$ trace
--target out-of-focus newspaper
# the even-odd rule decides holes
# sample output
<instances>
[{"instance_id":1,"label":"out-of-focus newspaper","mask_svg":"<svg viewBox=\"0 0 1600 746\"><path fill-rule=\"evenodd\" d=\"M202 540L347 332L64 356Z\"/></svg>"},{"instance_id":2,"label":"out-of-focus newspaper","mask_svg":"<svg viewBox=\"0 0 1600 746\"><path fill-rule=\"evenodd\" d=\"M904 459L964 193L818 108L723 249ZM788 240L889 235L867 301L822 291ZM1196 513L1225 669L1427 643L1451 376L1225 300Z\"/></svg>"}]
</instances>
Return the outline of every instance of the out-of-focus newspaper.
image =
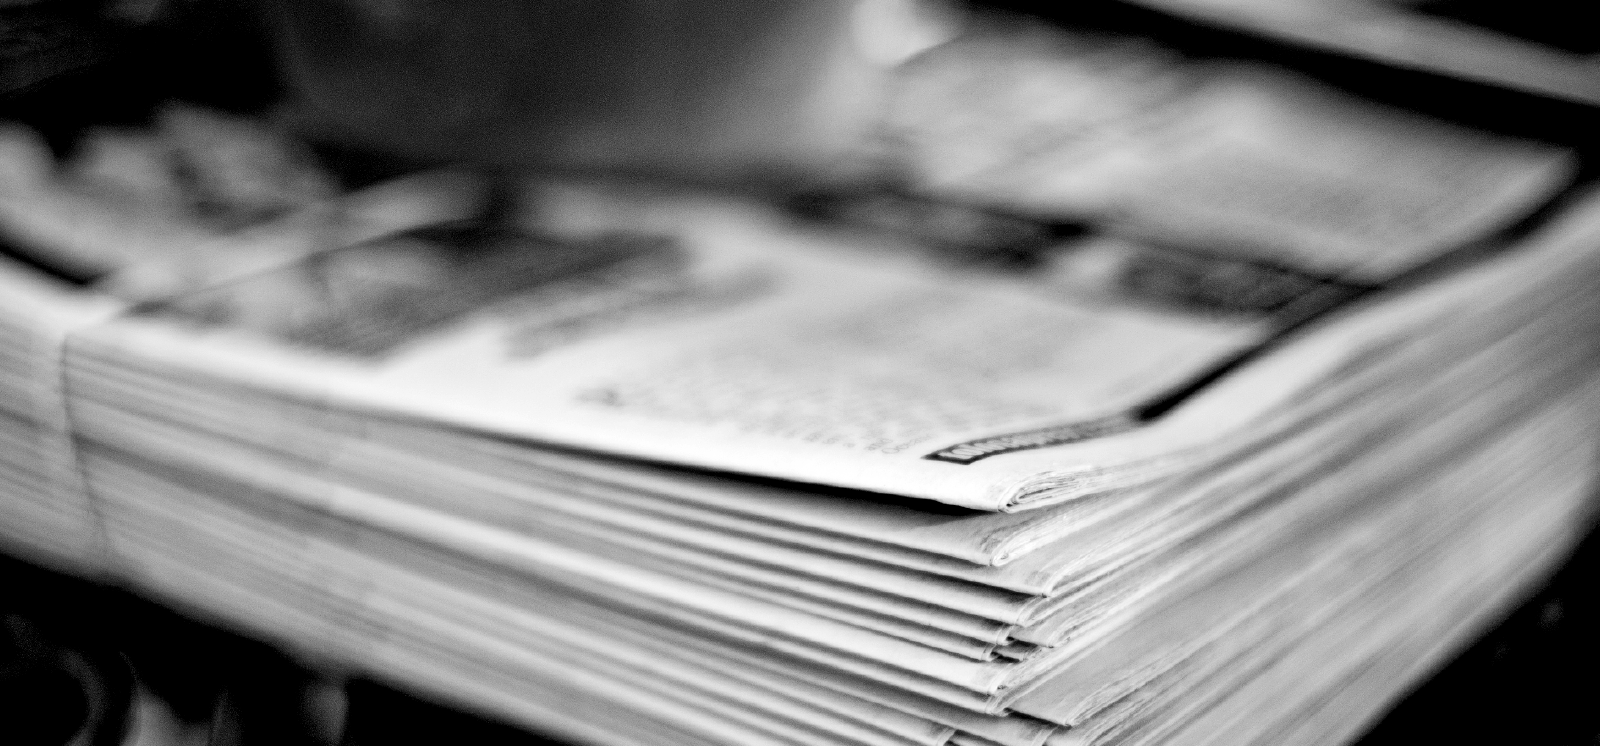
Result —
<instances>
[{"instance_id":1,"label":"out-of-focus newspaper","mask_svg":"<svg viewBox=\"0 0 1600 746\"><path fill-rule=\"evenodd\" d=\"M900 164L915 190L1044 218L1085 220L1116 234L1379 282L1495 230L1530 211L1571 178L1575 163L1559 149L1503 138L1359 100L1281 70L1239 63L1189 61L1146 40L1032 29L1009 29L938 47L907 65L889 116L888 134L899 144Z\"/></svg>"},{"instance_id":2,"label":"out-of-focus newspaper","mask_svg":"<svg viewBox=\"0 0 1600 746\"><path fill-rule=\"evenodd\" d=\"M1581 17L1582 6L1562 3L1543 3L1530 6L1467 0L1126 0L1131 4L1144 6L1180 17L1349 56L1376 60L1387 65L1434 73L1591 105L1600 103L1600 81L1592 74L1598 48Z\"/></svg>"},{"instance_id":3,"label":"out-of-focus newspaper","mask_svg":"<svg viewBox=\"0 0 1600 746\"><path fill-rule=\"evenodd\" d=\"M100 540L92 508L84 493L65 412L60 355L64 338L76 329L101 322L117 313L121 305L109 299L78 292L66 285L0 259L0 495L0 543L51 564L79 571L98 572Z\"/></svg>"},{"instance_id":4,"label":"out-of-focus newspaper","mask_svg":"<svg viewBox=\"0 0 1600 746\"><path fill-rule=\"evenodd\" d=\"M421 418L560 445L704 468L924 498L990 511L1038 506L1144 479L1208 453L1353 360L1468 308L1494 312L1494 302L1587 254L1581 238L1545 241L1407 293L1391 293L1282 342L1272 313L1185 312L1140 298L1065 292L1053 282L950 273L865 237L796 227L758 209L671 199L624 222L675 235L674 240L618 237L537 245L509 236L496 247L464 252L445 237L414 234L323 255L303 265L177 299L147 313L76 336L67 359L121 359L187 380L264 388L293 398Z\"/></svg>"},{"instance_id":5,"label":"out-of-focus newspaper","mask_svg":"<svg viewBox=\"0 0 1600 746\"><path fill-rule=\"evenodd\" d=\"M561 238L447 225L403 232L141 307L126 318L73 335L65 360L92 378L128 365L215 390L246 387L299 400L671 464L933 500L983 510L1021 510L1149 481L1221 454L1269 417L1284 418L1319 384L1432 326L1490 315L1588 255L1586 212L1540 239L1523 235L1572 177L1573 157L1564 149L1499 138L1351 101L1282 74L1188 64L1137 42L1054 35L993 45L981 38L940 48L907 67L903 97L890 121L914 191L1042 220L1082 219L1096 231L1053 248L1043 269L1021 276L950 270L895 236L799 223L769 206L727 198L577 187L548 189L538 228Z\"/></svg>"}]
</instances>

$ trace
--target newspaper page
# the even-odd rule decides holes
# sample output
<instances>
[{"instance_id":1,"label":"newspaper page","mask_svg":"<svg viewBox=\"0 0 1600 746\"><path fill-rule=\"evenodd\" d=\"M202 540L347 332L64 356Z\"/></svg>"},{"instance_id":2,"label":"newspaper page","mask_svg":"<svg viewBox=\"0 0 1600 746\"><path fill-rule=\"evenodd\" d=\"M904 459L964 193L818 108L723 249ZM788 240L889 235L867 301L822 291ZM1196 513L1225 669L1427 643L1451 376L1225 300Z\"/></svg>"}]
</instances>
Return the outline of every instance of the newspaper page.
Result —
<instances>
[{"instance_id":1,"label":"newspaper page","mask_svg":"<svg viewBox=\"0 0 1600 746\"><path fill-rule=\"evenodd\" d=\"M1375 60L1399 68L1419 70L1585 104L1600 104L1600 83L1591 72L1599 48L1581 18L1581 6L1553 3L1532 6L1448 0L1127 0L1168 14L1345 55Z\"/></svg>"},{"instance_id":2,"label":"newspaper page","mask_svg":"<svg viewBox=\"0 0 1600 746\"><path fill-rule=\"evenodd\" d=\"M132 364L162 369L198 387L250 385L332 407L362 408L543 443L714 470L922 498L985 510L1027 509L1147 481L1202 461L1255 420L1283 409L1325 376L1460 308L1484 311L1549 272L1519 269L1535 251L1516 239L1572 177L1570 152L1471 132L1345 99L1280 73L1194 65L1149 44L1114 38L1073 39L1052 31L1033 37L976 38L936 49L911 64L892 125L925 191L1039 221L1081 217L1098 232L1052 251L1044 269L1022 278L941 268L893 236L798 224L770 208L733 199L555 190L535 225L550 241L514 230L443 225L406 231L147 305L131 318L76 336L70 354L85 374ZM1520 249L1447 282L1417 285L1421 277L1516 245ZM1544 247L1566 257L1576 243Z\"/></svg>"},{"instance_id":3,"label":"newspaper page","mask_svg":"<svg viewBox=\"0 0 1600 746\"><path fill-rule=\"evenodd\" d=\"M555 444L702 468L910 496L986 510L1032 507L1099 491L1162 458L1193 453L1280 406L1344 362L1441 314L1475 306L1569 270L1596 228L1581 221L1554 239L1344 317L1229 373L1196 397L1157 419L1140 413L1279 333L1270 316L1183 313L1171 307L1068 295L1049 283L948 272L865 236L799 228L761 207L669 198L631 223L673 235L534 244L512 236L496 247L463 251L445 238L414 233L317 257L313 262L187 296L75 337L69 359L155 363L198 384L254 385L329 406L363 408Z\"/></svg>"},{"instance_id":4,"label":"newspaper page","mask_svg":"<svg viewBox=\"0 0 1600 746\"><path fill-rule=\"evenodd\" d=\"M1577 162L1562 148L1507 139L1355 99L1284 71L1244 63L1190 62L1145 40L1014 28L974 37L930 51L905 68L887 127L912 190L939 197L983 204L1029 216L1082 221L1114 232L1164 244L1378 281L1427 261L1526 216L1571 180Z\"/></svg>"}]
</instances>

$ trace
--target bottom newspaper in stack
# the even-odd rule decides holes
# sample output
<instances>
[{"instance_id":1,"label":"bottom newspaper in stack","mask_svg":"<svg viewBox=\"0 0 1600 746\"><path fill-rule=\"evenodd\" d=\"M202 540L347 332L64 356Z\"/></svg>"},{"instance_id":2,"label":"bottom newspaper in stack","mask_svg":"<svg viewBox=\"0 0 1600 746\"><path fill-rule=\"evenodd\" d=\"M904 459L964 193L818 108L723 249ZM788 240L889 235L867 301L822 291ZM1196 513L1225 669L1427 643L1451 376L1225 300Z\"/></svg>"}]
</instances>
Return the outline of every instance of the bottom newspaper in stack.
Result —
<instances>
[{"instance_id":1,"label":"bottom newspaper in stack","mask_svg":"<svg viewBox=\"0 0 1600 746\"><path fill-rule=\"evenodd\" d=\"M1281 405L1144 477L1026 511L988 512L875 493L597 455L437 417L264 384L245 367L208 366L205 352L234 342L166 317L124 320L72 334L65 351L68 421L112 572L128 584L294 649L582 742L650 744L979 744L1310 743L1343 741L1540 580L1587 528L1600 407L1600 310L1594 205L1584 205L1470 282L1465 302L1342 360ZM284 347L281 356L246 357L268 370L305 351Z\"/></svg>"}]
</instances>

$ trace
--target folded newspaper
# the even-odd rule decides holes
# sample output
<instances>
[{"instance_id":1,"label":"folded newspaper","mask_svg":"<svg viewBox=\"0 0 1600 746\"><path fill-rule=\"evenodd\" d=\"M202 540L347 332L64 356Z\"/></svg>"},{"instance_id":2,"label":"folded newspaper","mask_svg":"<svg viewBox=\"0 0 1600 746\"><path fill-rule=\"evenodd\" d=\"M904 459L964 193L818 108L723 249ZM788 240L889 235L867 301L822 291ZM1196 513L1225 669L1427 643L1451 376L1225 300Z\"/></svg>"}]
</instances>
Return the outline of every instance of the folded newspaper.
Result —
<instances>
[{"instance_id":1,"label":"folded newspaper","mask_svg":"<svg viewBox=\"0 0 1600 746\"><path fill-rule=\"evenodd\" d=\"M254 230L270 248L183 291L122 303L9 264L0 268L0 535L8 548L114 581L315 656L584 743L981 745L1342 742L1559 563L1589 517L1600 388L1600 198L1572 185L1576 156L1560 148L1498 138L1344 98L1276 72L1187 63L1135 41L1032 36L971 39L937 49L910 66L889 128L905 168L897 191L848 200L839 220L807 220L757 200L630 186L544 184L536 231L466 222L375 221L329 250L304 239L303 216ZM9 190L0 228L21 253L84 226L51 227L50 190ZM1018 227L1037 239L1025 270L953 263L947 247Z\"/></svg>"},{"instance_id":2,"label":"folded newspaper","mask_svg":"<svg viewBox=\"0 0 1600 746\"><path fill-rule=\"evenodd\" d=\"M519 236L409 234L317 256L302 264L176 298L75 338L73 352L86 358L132 360L163 377L274 392L288 400L423 418L541 442L709 469L933 500L987 511L1033 508L1140 484L1209 458L1276 418L1292 417L1297 404L1348 366L1427 327L1492 311L1589 258L1584 247L1524 247L1427 283L1412 281L1456 257L1447 254L1377 281L1201 254L1173 255L1119 240L1095 240L1067 249L1058 274L1020 279L953 272L910 260L904 250L867 251L883 241L788 225L774 214L669 199L618 220L619 227L672 239L598 235L582 241L542 242ZM1111 280L1085 290L1092 274ZM1529 168L1562 165L1552 157Z\"/></svg>"}]
</instances>

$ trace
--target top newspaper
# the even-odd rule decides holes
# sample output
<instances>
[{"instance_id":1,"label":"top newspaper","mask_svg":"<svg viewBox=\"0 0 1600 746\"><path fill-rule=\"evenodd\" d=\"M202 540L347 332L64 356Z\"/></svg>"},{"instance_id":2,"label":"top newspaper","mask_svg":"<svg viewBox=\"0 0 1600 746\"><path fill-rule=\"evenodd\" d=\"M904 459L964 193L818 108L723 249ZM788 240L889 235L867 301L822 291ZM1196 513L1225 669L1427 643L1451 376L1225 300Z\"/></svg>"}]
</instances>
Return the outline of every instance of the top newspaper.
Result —
<instances>
[{"instance_id":1,"label":"top newspaper","mask_svg":"<svg viewBox=\"0 0 1600 746\"><path fill-rule=\"evenodd\" d=\"M1483 135L1351 101L1259 70L1188 67L1115 49L1085 56L1011 45L1025 56L987 57L1010 88L1041 98L1114 89L1123 109L1103 121L1020 122L991 136L1035 143L1035 158L959 169L933 162L919 188L936 198L986 193L1026 214L1084 219L1109 231L1059 248L1046 269L1020 276L954 270L881 233L800 224L760 204L678 195L552 189L544 208L563 240L420 230L311 257L295 265L171 300L75 334L66 355L130 361L200 385L250 386L302 403L429 421L528 441L725 472L920 498L994 512L1027 509L1143 482L1212 456L1346 367L1426 325L1535 279L1555 263L1513 246L1503 233L1553 198L1571 180L1572 157L1563 150ZM899 120L902 137L924 148L948 131L973 144L972 124L912 118ZM976 111L938 101L931 110Z\"/></svg>"}]
</instances>

